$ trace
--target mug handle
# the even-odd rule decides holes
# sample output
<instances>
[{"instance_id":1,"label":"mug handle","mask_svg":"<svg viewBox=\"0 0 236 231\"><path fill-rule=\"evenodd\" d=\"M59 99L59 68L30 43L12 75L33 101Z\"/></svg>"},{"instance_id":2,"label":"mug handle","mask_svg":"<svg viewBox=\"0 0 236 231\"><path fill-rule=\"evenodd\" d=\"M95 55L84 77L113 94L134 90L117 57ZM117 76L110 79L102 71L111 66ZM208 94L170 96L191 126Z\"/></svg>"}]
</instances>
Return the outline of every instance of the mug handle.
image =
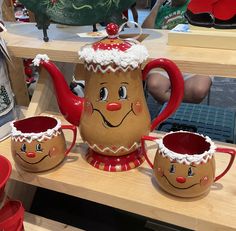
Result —
<instances>
[{"instance_id":1,"label":"mug handle","mask_svg":"<svg viewBox=\"0 0 236 231\"><path fill-rule=\"evenodd\" d=\"M158 59L155 59L147 63L142 72L143 80L146 80L148 74L151 69L156 68L161 68L165 70L168 74L170 79L171 85L171 95L166 107L165 108L153 121L151 125L151 131L153 131L157 126L158 125L165 120L172 114L176 111L180 104L183 98L184 94L184 82L182 74L179 69L175 63L168 59L162 58Z\"/></svg>"},{"instance_id":2,"label":"mug handle","mask_svg":"<svg viewBox=\"0 0 236 231\"><path fill-rule=\"evenodd\" d=\"M71 144L69 148L66 150L65 155L65 156L68 155L68 154L71 150L74 145L75 145L77 134L77 127L74 125L62 125L61 128L63 129L67 129L72 130L73 134L73 139Z\"/></svg>"},{"instance_id":3,"label":"mug handle","mask_svg":"<svg viewBox=\"0 0 236 231\"><path fill-rule=\"evenodd\" d=\"M216 151L216 152L227 153L225 154L230 154L231 156L230 160L225 170L220 174L216 177L215 176L214 182L215 182L221 178L228 172L232 165L235 158L236 152L234 149L224 148L218 148L217 146Z\"/></svg>"},{"instance_id":4,"label":"mug handle","mask_svg":"<svg viewBox=\"0 0 236 231\"><path fill-rule=\"evenodd\" d=\"M148 157L146 150L145 143L145 141L154 141L160 138L149 136L144 136L142 137L141 138L141 145L144 156L147 162L152 169L154 168L154 165L153 164Z\"/></svg>"}]
</instances>

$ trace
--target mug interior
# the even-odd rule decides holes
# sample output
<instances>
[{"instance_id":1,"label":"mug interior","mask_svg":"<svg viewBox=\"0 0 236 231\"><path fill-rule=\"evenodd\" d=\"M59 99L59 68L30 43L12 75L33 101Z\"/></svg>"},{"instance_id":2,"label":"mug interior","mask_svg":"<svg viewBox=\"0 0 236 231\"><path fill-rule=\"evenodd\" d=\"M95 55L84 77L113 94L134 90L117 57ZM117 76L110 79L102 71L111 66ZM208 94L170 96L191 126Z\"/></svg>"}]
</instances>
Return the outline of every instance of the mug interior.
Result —
<instances>
[{"instance_id":1,"label":"mug interior","mask_svg":"<svg viewBox=\"0 0 236 231\"><path fill-rule=\"evenodd\" d=\"M175 153L192 155L197 154L201 154L210 149L210 145L203 136L194 133L186 132L174 132L176 133L171 133L167 135L163 138L163 142L164 146Z\"/></svg>"},{"instance_id":2,"label":"mug interior","mask_svg":"<svg viewBox=\"0 0 236 231\"><path fill-rule=\"evenodd\" d=\"M16 121L13 124L15 128L23 133L38 133L47 131L48 129L52 129L57 126L57 121L56 119L52 117L40 116L34 116L36 117L32 117Z\"/></svg>"}]
</instances>

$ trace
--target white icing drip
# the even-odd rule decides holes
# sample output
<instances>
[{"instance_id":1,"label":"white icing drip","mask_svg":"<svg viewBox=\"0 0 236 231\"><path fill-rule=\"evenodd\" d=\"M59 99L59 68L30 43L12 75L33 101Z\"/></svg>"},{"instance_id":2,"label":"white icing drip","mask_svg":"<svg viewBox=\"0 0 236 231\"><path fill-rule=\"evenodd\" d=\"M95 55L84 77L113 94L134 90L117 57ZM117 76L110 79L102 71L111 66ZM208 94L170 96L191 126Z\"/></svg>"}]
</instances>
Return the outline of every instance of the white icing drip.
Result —
<instances>
[{"instance_id":1,"label":"white icing drip","mask_svg":"<svg viewBox=\"0 0 236 231\"><path fill-rule=\"evenodd\" d=\"M57 123L55 127L46 131L37 133L25 133L18 130L17 129L14 125L14 122L16 121L11 122L10 124L12 128L12 133L11 131L12 138L13 140L23 142L21 141L25 141L29 143L30 143L34 140L36 140L40 142L44 140L45 139L50 139L55 136L57 136L62 133L58 130L61 128L61 121L58 119L52 116L49 116L57 121Z\"/></svg>"},{"instance_id":2,"label":"white icing drip","mask_svg":"<svg viewBox=\"0 0 236 231\"><path fill-rule=\"evenodd\" d=\"M56 131L51 135L49 136L45 135L39 138L35 138L34 136L30 137L12 137L13 140L17 142L24 142L22 141L30 143L34 140L38 140L36 141L41 142L44 140L48 140L55 136L57 136L61 134L61 132L60 131Z\"/></svg>"},{"instance_id":3,"label":"white icing drip","mask_svg":"<svg viewBox=\"0 0 236 231\"><path fill-rule=\"evenodd\" d=\"M172 151L167 148L163 143L163 139L156 140L157 143L159 147L159 151L163 157L168 157L172 162L173 160L175 161L182 164L186 164L190 165L192 163L199 164L202 162L207 163L208 159L211 159L213 156L215 152L216 146L208 136L204 136L200 134L196 133L193 134L199 135L205 138L205 141L210 144L210 146L209 150L208 150L203 153L197 153L192 155L184 154L180 154ZM186 131L180 131L179 132L183 133ZM172 133L174 132L171 132L168 134ZM176 132L175 132L173 133L178 133Z\"/></svg>"},{"instance_id":4,"label":"white icing drip","mask_svg":"<svg viewBox=\"0 0 236 231\"><path fill-rule=\"evenodd\" d=\"M33 59L32 63L33 61L34 66L39 66L41 61L42 60L46 62L50 61L49 60L49 57L45 54L40 54L36 55L37 56Z\"/></svg>"},{"instance_id":5,"label":"white icing drip","mask_svg":"<svg viewBox=\"0 0 236 231\"><path fill-rule=\"evenodd\" d=\"M87 142L84 143L87 143L90 148L94 150L95 148L99 150L101 152L109 151L115 154L116 153L122 150L129 151L133 149L133 148L137 148L140 147L140 144L136 143L138 142L134 142L134 144L129 148L123 147L125 146L121 146L116 150L114 150L108 147L106 147L102 149L95 144L91 145Z\"/></svg>"},{"instance_id":6,"label":"white icing drip","mask_svg":"<svg viewBox=\"0 0 236 231\"><path fill-rule=\"evenodd\" d=\"M85 65L88 71L98 72L99 71L104 74L109 71L114 72L118 71L119 70L123 70L121 71L125 72L129 70L133 70L136 69L130 66L128 66L125 68L118 66L115 68L114 68L111 66L106 66L106 68L105 69L101 67L102 66L98 64L95 66L92 64L87 64Z\"/></svg>"},{"instance_id":7,"label":"white icing drip","mask_svg":"<svg viewBox=\"0 0 236 231\"><path fill-rule=\"evenodd\" d=\"M116 49L108 50L94 50L93 48L89 46L85 46L82 50L78 52L81 60L85 61L86 63L90 63L99 64L102 66L106 66L111 64L113 63L118 66L125 68L129 66L136 68L148 58L148 53L147 49L143 46L139 44L135 44L125 51L121 51Z\"/></svg>"}]
</instances>

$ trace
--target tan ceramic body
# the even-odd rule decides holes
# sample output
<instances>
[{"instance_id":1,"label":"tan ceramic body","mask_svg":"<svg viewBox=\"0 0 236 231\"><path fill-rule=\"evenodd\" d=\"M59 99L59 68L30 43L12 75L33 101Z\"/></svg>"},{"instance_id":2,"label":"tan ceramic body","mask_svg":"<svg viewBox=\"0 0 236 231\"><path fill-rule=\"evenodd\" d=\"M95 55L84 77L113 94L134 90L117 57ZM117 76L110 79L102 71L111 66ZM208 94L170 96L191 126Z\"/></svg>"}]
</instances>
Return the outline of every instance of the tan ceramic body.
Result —
<instances>
[{"instance_id":1,"label":"tan ceramic body","mask_svg":"<svg viewBox=\"0 0 236 231\"><path fill-rule=\"evenodd\" d=\"M209 159L207 163L195 164L193 166L186 164L177 163L177 162L172 163L169 158L163 156L157 151L154 162L154 174L158 183L162 189L171 194L180 197L194 197L199 196L209 191L210 187L214 181L215 177L215 161L214 156L210 159ZM186 183L180 183L176 181L176 177L181 176L186 178ZM171 164L175 166L175 173L170 173ZM193 176L188 176L188 171L191 167L194 174Z\"/></svg>"},{"instance_id":2,"label":"tan ceramic body","mask_svg":"<svg viewBox=\"0 0 236 231\"><path fill-rule=\"evenodd\" d=\"M148 134L150 130L150 126L151 122L149 113L144 95L142 81L141 68L134 69L136 70L123 72L124 71L108 72L104 74L85 70L86 77L85 92L85 106L80 125L80 132L83 140L87 142L93 150L104 155L117 156L125 155L134 151L138 148L136 147L132 148L128 151L123 149L122 147L130 148L136 141L139 145L142 136ZM106 105L111 102L117 102L121 103L121 110L111 111L107 110ZM108 97L106 102L100 100L99 97L101 87L106 87L108 90ZM127 89L127 99L120 99L118 94L120 86L125 86ZM117 127L110 127L105 124L103 117L110 123ZM113 152L109 151L109 149L116 150ZM121 151L117 151L120 147ZM105 148L107 149L101 152Z\"/></svg>"},{"instance_id":3,"label":"tan ceramic body","mask_svg":"<svg viewBox=\"0 0 236 231\"><path fill-rule=\"evenodd\" d=\"M58 130L62 133L57 136L54 136L50 139L45 140L40 142L36 140L34 140L30 143L26 141L20 142L21 141L16 141L12 138L11 143L12 155L14 160L17 164L19 166L23 169L30 172L40 172L45 171L51 169L55 167L63 161L65 157L66 147L65 138L63 133L61 129L60 130ZM27 152L36 152L36 157L32 158L26 156L26 152L21 151L21 147L25 143ZM36 144L40 144L43 150L41 151L37 151L36 148Z\"/></svg>"}]
</instances>

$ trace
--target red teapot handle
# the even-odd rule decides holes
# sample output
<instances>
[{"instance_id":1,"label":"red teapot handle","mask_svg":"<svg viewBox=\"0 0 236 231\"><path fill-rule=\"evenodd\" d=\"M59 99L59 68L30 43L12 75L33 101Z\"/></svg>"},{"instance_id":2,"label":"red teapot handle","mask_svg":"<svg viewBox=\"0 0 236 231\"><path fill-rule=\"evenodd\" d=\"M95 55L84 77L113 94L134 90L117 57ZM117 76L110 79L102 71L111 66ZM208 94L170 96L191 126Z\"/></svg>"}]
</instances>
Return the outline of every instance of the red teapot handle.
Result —
<instances>
[{"instance_id":1,"label":"red teapot handle","mask_svg":"<svg viewBox=\"0 0 236 231\"><path fill-rule=\"evenodd\" d=\"M142 75L143 73L143 80L146 80L147 75L150 71L151 69L156 68L161 68L165 70L168 74L170 79L171 85L171 95L167 105L163 111L154 119L151 125L151 131L153 131L157 126L158 125L165 120L172 114L176 111L182 100L184 95L184 84L183 77L179 69L173 61L167 59L161 58L159 59L155 59L146 64L146 65L143 70Z\"/></svg>"}]
</instances>

